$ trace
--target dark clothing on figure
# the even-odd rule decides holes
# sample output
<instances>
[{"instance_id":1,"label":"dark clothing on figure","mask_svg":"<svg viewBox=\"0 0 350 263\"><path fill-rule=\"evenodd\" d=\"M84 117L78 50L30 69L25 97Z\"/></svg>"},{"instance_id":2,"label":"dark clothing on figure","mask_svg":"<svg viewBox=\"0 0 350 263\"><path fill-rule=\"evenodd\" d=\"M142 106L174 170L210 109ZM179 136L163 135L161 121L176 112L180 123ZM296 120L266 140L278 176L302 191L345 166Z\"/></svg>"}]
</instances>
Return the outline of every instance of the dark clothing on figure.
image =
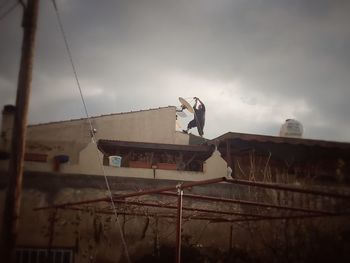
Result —
<instances>
[{"instance_id":1,"label":"dark clothing on figure","mask_svg":"<svg viewBox=\"0 0 350 263\"><path fill-rule=\"evenodd\" d=\"M203 131L205 123L205 112L206 110L204 104L201 104L202 107L200 109L194 108L194 119L188 123L187 129L189 130L190 129L194 127L197 127L198 132L201 137L204 134Z\"/></svg>"}]
</instances>

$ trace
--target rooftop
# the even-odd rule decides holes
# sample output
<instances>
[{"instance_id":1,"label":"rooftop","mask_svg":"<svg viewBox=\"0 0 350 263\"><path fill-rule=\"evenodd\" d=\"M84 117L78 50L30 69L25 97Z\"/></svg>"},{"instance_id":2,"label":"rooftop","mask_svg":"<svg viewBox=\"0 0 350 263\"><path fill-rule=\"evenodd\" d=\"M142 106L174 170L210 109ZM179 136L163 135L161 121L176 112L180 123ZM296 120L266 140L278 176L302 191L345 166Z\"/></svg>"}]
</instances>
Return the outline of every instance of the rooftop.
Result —
<instances>
[{"instance_id":1,"label":"rooftop","mask_svg":"<svg viewBox=\"0 0 350 263\"><path fill-rule=\"evenodd\" d=\"M160 110L161 109L175 108L175 106L166 106L164 107L152 108L145 110L141 110L125 112L115 113L106 114L95 116L90 116L90 119L94 119L103 117L119 115L130 114L143 112ZM81 118L65 120L49 122L45 123L40 123L27 125L30 127L44 125L50 124L54 124L66 122L71 122L85 120L88 118L84 117L86 118Z\"/></svg>"},{"instance_id":2,"label":"rooftop","mask_svg":"<svg viewBox=\"0 0 350 263\"><path fill-rule=\"evenodd\" d=\"M217 142L221 142L229 140L235 140L255 142L269 143L284 144L294 145L307 146L316 146L328 148L338 148L348 150L350 150L350 143L344 142L338 142L322 140L307 139L301 138L295 138L274 136L251 134L229 132L209 141L210 144L216 144Z\"/></svg>"}]
</instances>

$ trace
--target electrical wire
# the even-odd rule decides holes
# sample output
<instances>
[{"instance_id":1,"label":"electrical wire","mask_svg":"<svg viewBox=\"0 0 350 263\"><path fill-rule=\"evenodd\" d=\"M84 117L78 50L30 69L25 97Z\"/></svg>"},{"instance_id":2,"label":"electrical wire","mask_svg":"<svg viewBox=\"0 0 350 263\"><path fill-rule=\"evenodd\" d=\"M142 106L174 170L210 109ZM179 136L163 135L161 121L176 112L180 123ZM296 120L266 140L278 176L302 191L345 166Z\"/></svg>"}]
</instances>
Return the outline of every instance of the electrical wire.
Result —
<instances>
[{"instance_id":1,"label":"electrical wire","mask_svg":"<svg viewBox=\"0 0 350 263\"><path fill-rule=\"evenodd\" d=\"M19 4L19 3L17 0L12 6L7 9L4 13L0 15L0 21L7 17L7 15L8 15L13 11L14 11Z\"/></svg>"},{"instance_id":2,"label":"electrical wire","mask_svg":"<svg viewBox=\"0 0 350 263\"><path fill-rule=\"evenodd\" d=\"M7 0L3 1L0 5L0 10L3 8L8 4L10 0ZM17 3L17 0L16 1Z\"/></svg>"},{"instance_id":3,"label":"electrical wire","mask_svg":"<svg viewBox=\"0 0 350 263\"><path fill-rule=\"evenodd\" d=\"M91 119L88 112L86 103L83 94L78 76L76 68L74 64L73 57L69 47L68 41L59 12L57 5L55 0L52 0L57 19L62 36L63 37L66 49L74 75L78 89L79 89L80 97L84 108L85 114L89 123L90 128L90 132L93 142L96 146L96 150L99 164L104 176L105 182L114 213L115 214L122 241L125 250L125 254L128 262L131 263L127 245L125 239L119 219L118 215L113 198L111 190L106 174L103 164L103 160L102 160L97 147L95 134L92 123Z\"/></svg>"}]
</instances>

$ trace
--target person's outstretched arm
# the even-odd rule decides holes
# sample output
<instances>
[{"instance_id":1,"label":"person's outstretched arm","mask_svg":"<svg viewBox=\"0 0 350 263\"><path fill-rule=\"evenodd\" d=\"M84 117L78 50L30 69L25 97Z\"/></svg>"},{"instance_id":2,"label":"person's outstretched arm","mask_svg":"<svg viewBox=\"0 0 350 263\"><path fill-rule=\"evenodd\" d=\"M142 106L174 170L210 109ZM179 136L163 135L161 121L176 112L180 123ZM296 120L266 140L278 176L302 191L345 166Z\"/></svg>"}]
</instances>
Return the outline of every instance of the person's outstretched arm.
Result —
<instances>
[{"instance_id":1,"label":"person's outstretched arm","mask_svg":"<svg viewBox=\"0 0 350 263\"><path fill-rule=\"evenodd\" d=\"M197 97L194 97L195 101L195 105L194 103L193 108L196 108L197 107L198 99Z\"/></svg>"},{"instance_id":2,"label":"person's outstretched arm","mask_svg":"<svg viewBox=\"0 0 350 263\"><path fill-rule=\"evenodd\" d=\"M194 98L196 101L196 103L199 101L201 105L205 106L204 105L204 104L198 97L194 97Z\"/></svg>"}]
</instances>

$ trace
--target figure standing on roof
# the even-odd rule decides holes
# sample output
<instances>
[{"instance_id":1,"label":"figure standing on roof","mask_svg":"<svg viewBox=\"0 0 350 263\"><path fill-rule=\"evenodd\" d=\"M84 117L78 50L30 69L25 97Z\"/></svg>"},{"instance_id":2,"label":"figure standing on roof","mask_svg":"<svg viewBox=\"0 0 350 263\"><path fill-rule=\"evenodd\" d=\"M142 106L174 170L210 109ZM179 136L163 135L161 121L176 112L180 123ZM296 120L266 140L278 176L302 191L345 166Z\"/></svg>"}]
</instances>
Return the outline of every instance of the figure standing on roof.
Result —
<instances>
[{"instance_id":1,"label":"figure standing on roof","mask_svg":"<svg viewBox=\"0 0 350 263\"><path fill-rule=\"evenodd\" d=\"M194 97L195 103L193 106L194 112L194 119L188 123L187 129L185 130L183 130L183 132L188 133L188 131L192 128L197 127L198 132L200 136L203 136L204 132L203 131L205 123L205 111L206 111L204 103L198 98L196 97Z\"/></svg>"}]
</instances>

